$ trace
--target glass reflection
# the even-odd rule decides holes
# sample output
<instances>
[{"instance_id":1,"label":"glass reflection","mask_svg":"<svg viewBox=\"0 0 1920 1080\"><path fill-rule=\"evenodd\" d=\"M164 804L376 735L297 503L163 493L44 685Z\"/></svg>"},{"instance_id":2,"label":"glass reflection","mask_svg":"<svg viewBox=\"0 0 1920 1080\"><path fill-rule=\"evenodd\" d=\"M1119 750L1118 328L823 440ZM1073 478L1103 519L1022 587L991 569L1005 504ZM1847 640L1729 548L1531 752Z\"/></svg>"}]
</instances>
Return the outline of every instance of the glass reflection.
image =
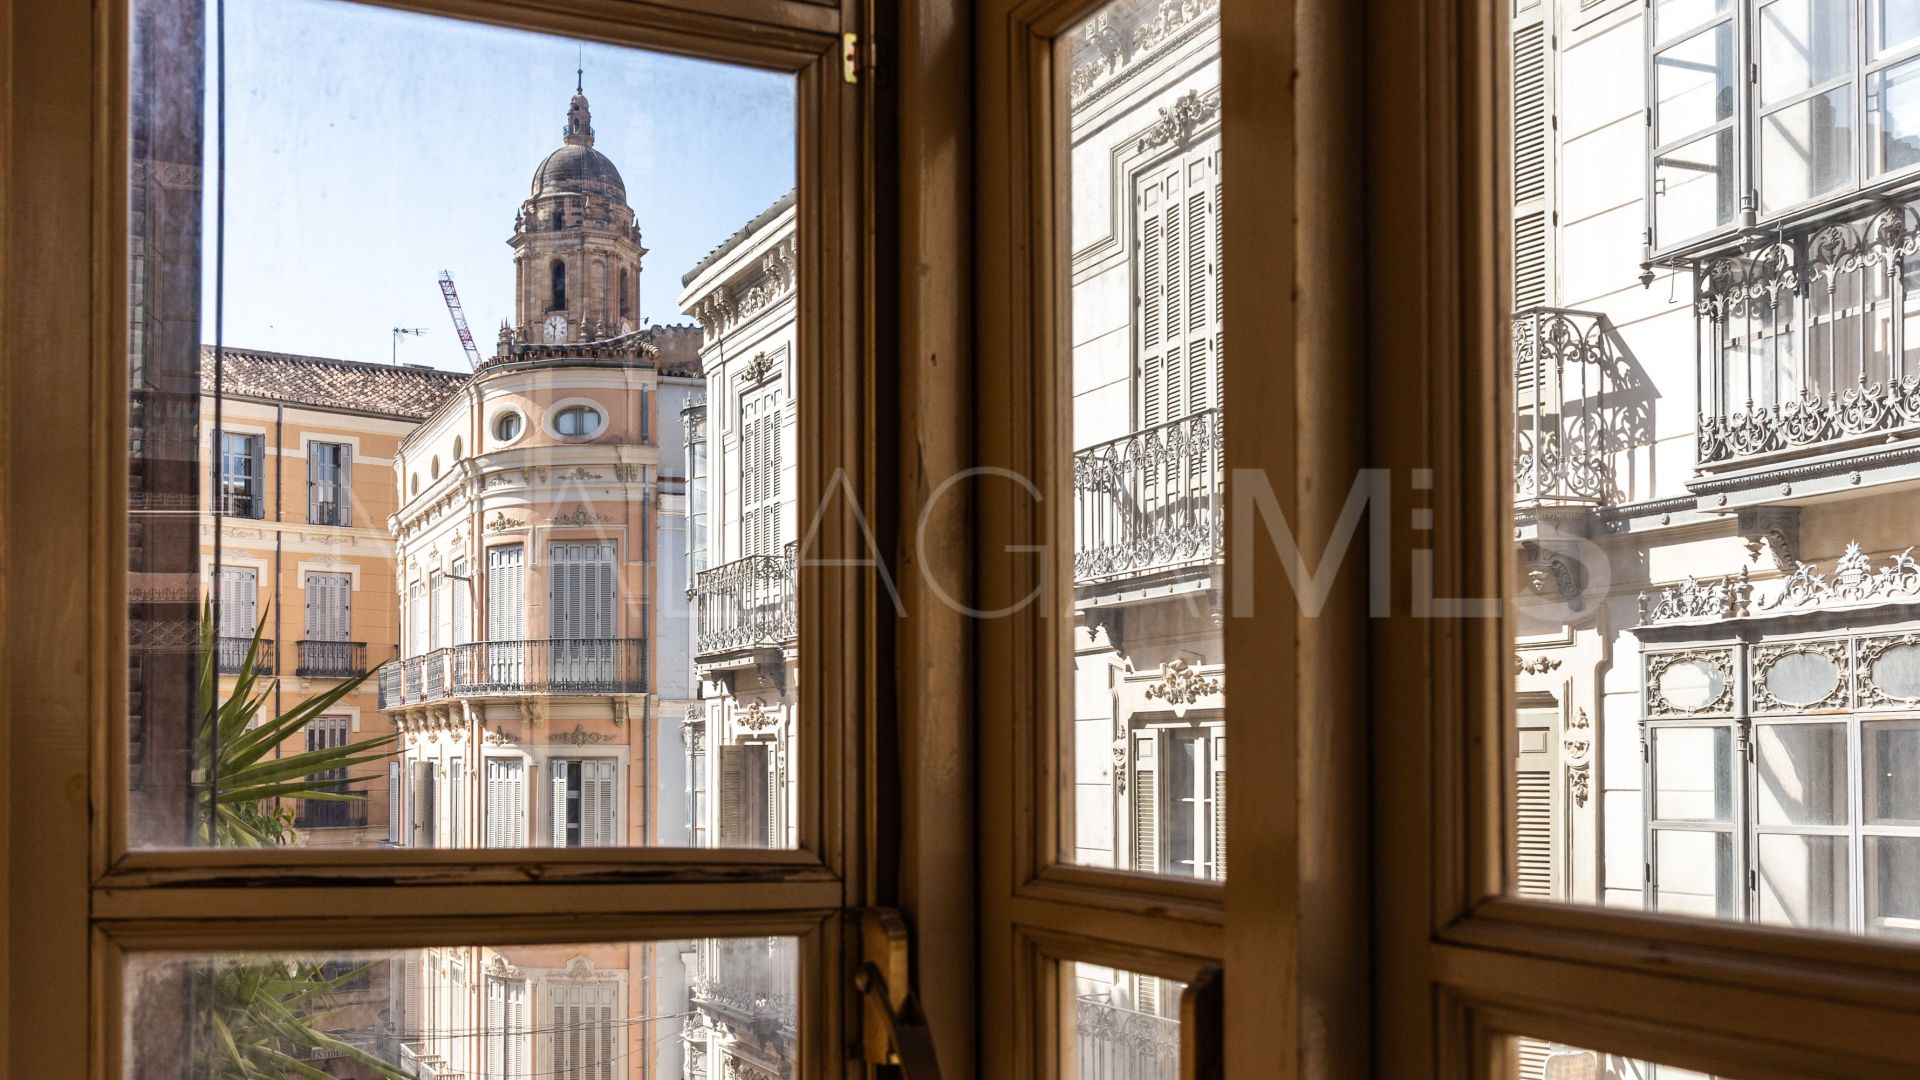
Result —
<instances>
[{"instance_id":1,"label":"glass reflection","mask_svg":"<svg viewBox=\"0 0 1920 1080\"><path fill-rule=\"evenodd\" d=\"M253 953L135 956L128 964L129 1078L172 1080L205 1077L297 1076L389 1080L466 1077L476 1080L639 1080L661 1076L780 1077L796 1075L796 940L776 937L609 944L446 946L327 954Z\"/></svg>"},{"instance_id":2,"label":"glass reflection","mask_svg":"<svg viewBox=\"0 0 1920 1080\"><path fill-rule=\"evenodd\" d=\"M1089 1080L1174 1080L1179 1076L1180 1000L1186 985L1177 981L1093 964L1075 963L1063 965L1063 990L1067 995L1062 1016L1067 1017L1060 1038L1061 1076Z\"/></svg>"}]
</instances>

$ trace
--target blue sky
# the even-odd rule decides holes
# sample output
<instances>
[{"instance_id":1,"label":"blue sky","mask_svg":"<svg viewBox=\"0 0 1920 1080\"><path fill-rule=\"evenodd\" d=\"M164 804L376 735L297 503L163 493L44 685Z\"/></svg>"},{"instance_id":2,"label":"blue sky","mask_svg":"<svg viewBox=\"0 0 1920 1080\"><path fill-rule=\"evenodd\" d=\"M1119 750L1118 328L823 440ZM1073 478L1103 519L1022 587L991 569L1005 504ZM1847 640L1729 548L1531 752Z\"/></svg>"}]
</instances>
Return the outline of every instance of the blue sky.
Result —
<instances>
[{"instance_id":1,"label":"blue sky","mask_svg":"<svg viewBox=\"0 0 1920 1080\"><path fill-rule=\"evenodd\" d=\"M436 283L439 270L451 270L483 357L491 354L501 319L512 315L512 262L506 241L536 165L559 144L581 42L367 7L337 0L227 0L227 143L224 341L233 346L386 362L394 326L427 328L426 335L401 339L399 360L465 370L466 364ZM687 321L676 305L681 276L715 245L793 186L795 86L792 76L589 43L582 57L597 146L620 168L647 247L641 282L642 315L656 323ZM208 184L203 340L213 341L213 184Z\"/></svg>"}]
</instances>

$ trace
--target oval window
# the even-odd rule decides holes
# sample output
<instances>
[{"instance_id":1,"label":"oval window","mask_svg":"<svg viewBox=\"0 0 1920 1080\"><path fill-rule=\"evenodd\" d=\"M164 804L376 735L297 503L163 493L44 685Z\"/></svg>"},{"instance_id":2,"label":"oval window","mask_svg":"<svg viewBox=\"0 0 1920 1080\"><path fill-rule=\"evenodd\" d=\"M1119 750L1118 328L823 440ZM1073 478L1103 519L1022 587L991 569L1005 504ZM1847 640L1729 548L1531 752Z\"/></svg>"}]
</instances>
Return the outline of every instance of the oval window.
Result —
<instances>
[{"instance_id":1,"label":"oval window","mask_svg":"<svg viewBox=\"0 0 1920 1080\"><path fill-rule=\"evenodd\" d=\"M519 436L523 428L524 422L520 414L516 412L506 412L499 415L494 422L493 430L494 436L500 442L511 442Z\"/></svg>"},{"instance_id":2,"label":"oval window","mask_svg":"<svg viewBox=\"0 0 1920 1080\"><path fill-rule=\"evenodd\" d=\"M554 416L554 432L564 437L582 437L594 435L601 428L601 417L597 410L587 406L573 406L561 410Z\"/></svg>"},{"instance_id":3,"label":"oval window","mask_svg":"<svg viewBox=\"0 0 1920 1080\"><path fill-rule=\"evenodd\" d=\"M1818 652L1796 652L1780 656L1767 671L1765 678L1768 692L1782 703L1794 706L1810 705L1824 701L1841 682L1842 673L1832 659Z\"/></svg>"},{"instance_id":4,"label":"oval window","mask_svg":"<svg viewBox=\"0 0 1920 1080\"><path fill-rule=\"evenodd\" d=\"M455 436L452 446L452 458L456 460L462 458L463 446L462 440L459 436Z\"/></svg>"},{"instance_id":5,"label":"oval window","mask_svg":"<svg viewBox=\"0 0 1920 1080\"><path fill-rule=\"evenodd\" d=\"M414 473L411 478L410 490L410 494L418 496L420 484L418 473Z\"/></svg>"},{"instance_id":6,"label":"oval window","mask_svg":"<svg viewBox=\"0 0 1920 1080\"><path fill-rule=\"evenodd\" d=\"M430 465L430 478L437 480L441 472L441 464L437 455L432 458Z\"/></svg>"},{"instance_id":7,"label":"oval window","mask_svg":"<svg viewBox=\"0 0 1920 1080\"><path fill-rule=\"evenodd\" d=\"M1871 677L1876 687L1888 697L1907 700L1920 699L1920 644L1903 643L1885 649L1873 662Z\"/></svg>"},{"instance_id":8,"label":"oval window","mask_svg":"<svg viewBox=\"0 0 1920 1080\"><path fill-rule=\"evenodd\" d=\"M1673 664L1660 675L1657 687L1658 694L1673 708L1685 711L1694 711L1706 708L1719 698L1725 686L1724 676L1717 668L1701 660L1688 660Z\"/></svg>"}]
</instances>

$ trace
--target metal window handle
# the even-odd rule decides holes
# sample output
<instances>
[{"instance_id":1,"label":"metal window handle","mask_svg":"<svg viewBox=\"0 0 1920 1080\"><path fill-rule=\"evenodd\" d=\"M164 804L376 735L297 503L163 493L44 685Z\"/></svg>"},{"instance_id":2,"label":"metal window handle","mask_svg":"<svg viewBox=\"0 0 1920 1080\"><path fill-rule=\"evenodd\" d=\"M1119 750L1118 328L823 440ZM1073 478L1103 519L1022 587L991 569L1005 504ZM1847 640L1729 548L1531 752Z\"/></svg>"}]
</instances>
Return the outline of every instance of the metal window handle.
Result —
<instances>
[{"instance_id":1,"label":"metal window handle","mask_svg":"<svg viewBox=\"0 0 1920 1080\"><path fill-rule=\"evenodd\" d=\"M904 1080L941 1080L930 1030L926 1026L911 988L909 973L909 933L899 912L889 909L868 909L860 912L863 963L853 974L854 987L864 996L862 1059L869 1063L898 1066Z\"/></svg>"}]
</instances>

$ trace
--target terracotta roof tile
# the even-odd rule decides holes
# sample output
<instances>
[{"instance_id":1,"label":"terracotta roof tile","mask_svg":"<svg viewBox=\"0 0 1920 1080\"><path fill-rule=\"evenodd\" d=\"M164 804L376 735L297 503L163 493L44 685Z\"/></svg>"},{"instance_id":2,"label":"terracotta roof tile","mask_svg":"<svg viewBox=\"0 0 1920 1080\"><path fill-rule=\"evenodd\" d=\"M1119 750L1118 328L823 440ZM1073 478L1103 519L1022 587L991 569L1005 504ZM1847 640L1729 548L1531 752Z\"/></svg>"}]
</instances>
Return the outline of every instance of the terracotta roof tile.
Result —
<instances>
[{"instance_id":1,"label":"terracotta roof tile","mask_svg":"<svg viewBox=\"0 0 1920 1080\"><path fill-rule=\"evenodd\" d=\"M229 395L281 401L294 404L383 414L402 419L423 419L469 380L467 373L412 366L398 366L230 347L224 348L221 387ZM201 390L208 393L215 391L214 346L202 345Z\"/></svg>"}]
</instances>

